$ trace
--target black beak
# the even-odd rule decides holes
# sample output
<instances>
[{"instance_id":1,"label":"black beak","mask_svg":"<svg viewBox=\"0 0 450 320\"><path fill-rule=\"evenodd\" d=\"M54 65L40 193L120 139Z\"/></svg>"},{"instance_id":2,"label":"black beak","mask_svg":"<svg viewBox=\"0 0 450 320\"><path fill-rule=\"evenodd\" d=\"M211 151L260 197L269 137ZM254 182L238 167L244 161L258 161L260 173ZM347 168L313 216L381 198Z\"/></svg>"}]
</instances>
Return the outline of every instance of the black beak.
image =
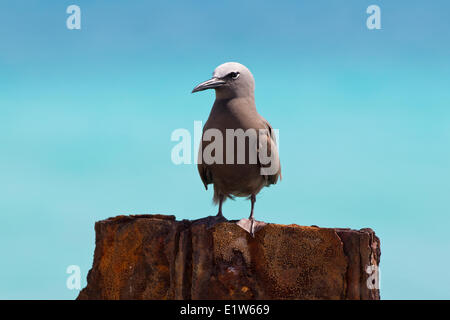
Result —
<instances>
[{"instance_id":1,"label":"black beak","mask_svg":"<svg viewBox=\"0 0 450 320\"><path fill-rule=\"evenodd\" d=\"M192 91L192 93L193 93L201 91L208 89L211 89L219 87L226 83L226 82L220 79L217 78L213 78L211 79L201 83L195 87Z\"/></svg>"}]
</instances>

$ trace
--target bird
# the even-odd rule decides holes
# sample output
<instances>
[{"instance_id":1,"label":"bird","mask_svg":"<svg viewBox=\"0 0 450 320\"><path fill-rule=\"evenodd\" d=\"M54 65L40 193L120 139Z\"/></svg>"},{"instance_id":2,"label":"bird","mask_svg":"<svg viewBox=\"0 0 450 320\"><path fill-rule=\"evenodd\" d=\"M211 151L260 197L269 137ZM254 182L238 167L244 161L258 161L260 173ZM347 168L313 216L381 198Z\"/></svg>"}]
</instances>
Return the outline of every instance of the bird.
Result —
<instances>
[{"instance_id":1,"label":"bird","mask_svg":"<svg viewBox=\"0 0 450 320\"><path fill-rule=\"evenodd\" d=\"M241 219L237 224L254 236L255 232L266 223L254 220L254 208L257 195L263 187L275 184L281 177L281 168L274 130L267 120L258 113L255 102L255 80L249 69L240 63L234 62L227 62L215 68L212 78L197 85L192 91L193 93L211 89L215 89L215 100L207 120L203 128L199 150L197 168L202 181L207 191L209 184L213 184L214 190L213 202L218 205L217 218L224 218L222 211L223 202L228 198L245 197L251 201L251 209L249 219ZM227 136L228 129L234 132L255 132L256 140L252 139L252 134L245 137L245 147L234 142L234 150L224 147L227 143L226 139L230 137L236 142L236 136ZM221 143L223 148L218 148L210 154L222 161L208 162L205 158L205 152L212 143ZM221 133L221 136L211 138L211 133ZM256 161L250 161L252 157L256 157ZM227 162L227 153L231 161ZM245 158L244 163L241 157Z\"/></svg>"}]
</instances>

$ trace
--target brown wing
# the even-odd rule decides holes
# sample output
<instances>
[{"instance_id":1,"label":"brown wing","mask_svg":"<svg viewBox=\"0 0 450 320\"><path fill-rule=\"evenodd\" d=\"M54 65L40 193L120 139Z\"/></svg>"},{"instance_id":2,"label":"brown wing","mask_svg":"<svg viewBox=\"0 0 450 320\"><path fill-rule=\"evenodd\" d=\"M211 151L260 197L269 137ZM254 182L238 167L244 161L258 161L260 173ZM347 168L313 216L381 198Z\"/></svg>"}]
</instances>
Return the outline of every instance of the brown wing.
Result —
<instances>
[{"instance_id":1,"label":"brown wing","mask_svg":"<svg viewBox=\"0 0 450 320\"><path fill-rule=\"evenodd\" d=\"M267 131L267 134L260 136L259 147L258 152L264 151L267 155L271 155L271 163L266 165L259 162L262 169L266 171L267 175L263 170L262 173L266 179L268 185L277 183L279 176L282 180L281 172L281 168L276 141L276 137L270 124L265 120L264 120ZM267 145L267 151L261 146ZM268 168L274 166L270 170ZM260 156L257 157L260 159Z\"/></svg>"},{"instance_id":2,"label":"brown wing","mask_svg":"<svg viewBox=\"0 0 450 320\"><path fill-rule=\"evenodd\" d=\"M213 183L212 176L212 175L208 167L208 165L204 164L202 160L200 164L200 161L203 150L203 148L202 141L200 144L198 158L199 159L197 167L198 167L198 171L201 179L207 191L208 189L208 184L209 184Z\"/></svg>"}]
</instances>

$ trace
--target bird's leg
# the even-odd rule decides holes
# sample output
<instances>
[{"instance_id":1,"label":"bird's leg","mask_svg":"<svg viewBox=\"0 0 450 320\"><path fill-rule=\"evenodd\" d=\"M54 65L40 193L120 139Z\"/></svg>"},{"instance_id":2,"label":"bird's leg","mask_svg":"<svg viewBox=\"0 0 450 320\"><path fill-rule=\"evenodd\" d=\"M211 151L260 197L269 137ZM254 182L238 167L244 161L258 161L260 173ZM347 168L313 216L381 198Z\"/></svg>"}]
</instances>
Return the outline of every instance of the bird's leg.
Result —
<instances>
[{"instance_id":1,"label":"bird's leg","mask_svg":"<svg viewBox=\"0 0 450 320\"><path fill-rule=\"evenodd\" d=\"M217 214L217 217L223 217L222 210L222 206L224 197L221 193L219 196L219 210Z\"/></svg>"},{"instance_id":2,"label":"bird's leg","mask_svg":"<svg viewBox=\"0 0 450 320\"><path fill-rule=\"evenodd\" d=\"M256 221L253 216L254 216L254 205L256 201L256 195L252 195L250 196L251 204L251 211L250 215L248 219L242 219L236 223L239 226L246 231L254 238L254 235L256 231L257 231L266 225L267 224L261 221Z\"/></svg>"},{"instance_id":3,"label":"bird's leg","mask_svg":"<svg viewBox=\"0 0 450 320\"><path fill-rule=\"evenodd\" d=\"M256 201L256 197L255 195L251 195L250 199L251 201L251 212L249 218L249 220L253 220L254 218L253 219L254 209L254 205Z\"/></svg>"},{"instance_id":4,"label":"bird's leg","mask_svg":"<svg viewBox=\"0 0 450 320\"><path fill-rule=\"evenodd\" d=\"M253 238L254 236L254 217L253 219L254 211L254 205L256 201L256 197L255 195L251 195L250 199L251 201L251 212L249 218L249 219L251 223L250 230L250 234Z\"/></svg>"}]
</instances>

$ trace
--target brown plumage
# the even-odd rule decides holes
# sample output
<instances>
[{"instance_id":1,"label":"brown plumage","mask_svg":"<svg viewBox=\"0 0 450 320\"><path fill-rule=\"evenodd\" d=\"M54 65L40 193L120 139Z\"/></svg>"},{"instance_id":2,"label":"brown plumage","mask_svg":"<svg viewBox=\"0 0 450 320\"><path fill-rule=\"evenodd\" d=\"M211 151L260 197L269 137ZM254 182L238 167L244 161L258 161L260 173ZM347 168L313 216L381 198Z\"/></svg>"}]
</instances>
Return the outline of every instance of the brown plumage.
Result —
<instances>
[{"instance_id":1,"label":"brown plumage","mask_svg":"<svg viewBox=\"0 0 450 320\"><path fill-rule=\"evenodd\" d=\"M198 171L206 189L210 183L214 185L214 202L219 204L218 216L222 216L222 204L227 198L240 197L249 197L252 205L251 213L249 218L252 223L249 232L253 234L253 210L256 196L264 186L275 184L281 176L281 171L275 137L273 130L269 123L257 112L254 97L254 80L250 71L244 66L238 63L231 62L223 64L216 68L213 74L213 78L198 85L193 92L209 89L216 89L216 98L208 119L204 126L201 144L199 150L199 158ZM239 147L238 139L233 137L234 141L234 158L230 154L227 164L227 129L241 130L250 134L255 132L254 139L245 138L245 149ZM221 159L221 163L205 161L205 154L209 145L215 142L215 138L206 137L204 133L211 131L218 130L222 135L223 156L220 156L220 149L216 149L210 154L217 159ZM240 152L244 155L245 163L237 163ZM270 162L264 161L263 155L270 155ZM228 140L232 136L228 135Z\"/></svg>"}]
</instances>

